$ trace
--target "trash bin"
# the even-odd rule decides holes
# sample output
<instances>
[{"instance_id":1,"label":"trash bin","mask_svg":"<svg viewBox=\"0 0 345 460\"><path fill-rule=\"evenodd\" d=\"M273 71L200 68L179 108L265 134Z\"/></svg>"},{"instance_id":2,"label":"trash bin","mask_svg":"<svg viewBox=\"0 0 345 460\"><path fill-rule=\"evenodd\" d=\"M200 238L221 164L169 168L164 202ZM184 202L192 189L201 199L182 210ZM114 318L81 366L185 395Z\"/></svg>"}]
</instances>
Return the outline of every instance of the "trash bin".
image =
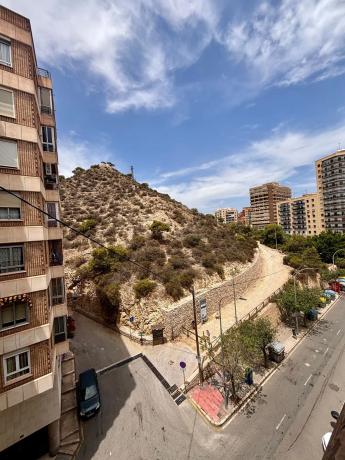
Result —
<instances>
[{"instance_id":1,"label":"trash bin","mask_svg":"<svg viewBox=\"0 0 345 460\"><path fill-rule=\"evenodd\" d=\"M278 363L282 361L284 359L285 355L285 345L278 341L275 341L268 345L269 356L270 360L271 360Z\"/></svg>"},{"instance_id":2,"label":"trash bin","mask_svg":"<svg viewBox=\"0 0 345 460\"><path fill-rule=\"evenodd\" d=\"M307 316L306 314L308 320L313 321L317 320L318 316L318 311L315 309L311 309L307 312Z\"/></svg>"}]
</instances>

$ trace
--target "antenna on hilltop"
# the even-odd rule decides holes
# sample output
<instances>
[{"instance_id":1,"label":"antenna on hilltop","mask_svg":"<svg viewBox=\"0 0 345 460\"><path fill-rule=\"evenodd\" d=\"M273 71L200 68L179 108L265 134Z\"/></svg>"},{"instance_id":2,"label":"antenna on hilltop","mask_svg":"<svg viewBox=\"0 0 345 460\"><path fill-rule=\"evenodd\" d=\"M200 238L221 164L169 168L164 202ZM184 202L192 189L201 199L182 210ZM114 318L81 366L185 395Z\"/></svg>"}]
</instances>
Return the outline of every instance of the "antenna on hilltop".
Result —
<instances>
[{"instance_id":1,"label":"antenna on hilltop","mask_svg":"<svg viewBox=\"0 0 345 460\"><path fill-rule=\"evenodd\" d=\"M133 181L134 179L134 168L135 167L131 166L131 174Z\"/></svg>"}]
</instances>

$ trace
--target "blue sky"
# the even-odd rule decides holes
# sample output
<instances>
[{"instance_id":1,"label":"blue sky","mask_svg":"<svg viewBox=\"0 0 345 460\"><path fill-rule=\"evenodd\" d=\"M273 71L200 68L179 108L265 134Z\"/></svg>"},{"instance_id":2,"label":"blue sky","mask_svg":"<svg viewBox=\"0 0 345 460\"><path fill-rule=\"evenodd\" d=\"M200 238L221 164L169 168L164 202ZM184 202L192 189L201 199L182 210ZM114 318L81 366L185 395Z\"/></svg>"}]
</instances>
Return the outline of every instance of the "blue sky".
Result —
<instances>
[{"instance_id":1,"label":"blue sky","mask_svg":"<svg viewBox=\"0 0 345 460\"><path fill-rule=\"evenodd\" d=\"M58 126L60 172L68 175L75 166L86 166L103 161L111 161L124 173L134 166L136 178L199 210L212 213L219 206L243 206L248 204L248 188L266 181L279 181L291 186L295 195L315 190L314 160L345 145L345 3L340 0L227 1L219 0L76 0L72 2L65 0L4 0L4 4L31 19L39 64L52 70Z\"/></svg>"}]
</instances>

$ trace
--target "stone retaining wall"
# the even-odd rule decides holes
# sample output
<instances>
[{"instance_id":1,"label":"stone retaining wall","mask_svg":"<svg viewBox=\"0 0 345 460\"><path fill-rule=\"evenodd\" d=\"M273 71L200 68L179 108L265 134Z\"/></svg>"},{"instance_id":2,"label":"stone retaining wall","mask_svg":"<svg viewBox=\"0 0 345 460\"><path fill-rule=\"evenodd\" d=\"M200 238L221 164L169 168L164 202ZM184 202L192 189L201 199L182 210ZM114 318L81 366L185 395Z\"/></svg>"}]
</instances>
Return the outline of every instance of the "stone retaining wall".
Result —
<instances>
[{"instance_id":1,"label":"stone retaining wall","mask_svg":"<svg viewBox=\"0 0 345 460\"><path fill-rule=\"evenodd\" d=\"M165 330L164 334L167 339L172 340L181 334L184 328L192 329L193 313L192 299L167 308L162 308L162 313ZM222 298L222 305L232 302L234 298L233 293L233 283L231 279L216 287L196 293L197 313L198 322L200 322L200 314L199 301L205 298L207 305L207 314L209 316L218 311L218 304ZM262 260L260 251L258 250L251 265L243 272L235 276L234 280L236 287L236 298L240 297L249 287L255 283L257 277L260 276L262 267Z\"/></svg>"}]
</instances>

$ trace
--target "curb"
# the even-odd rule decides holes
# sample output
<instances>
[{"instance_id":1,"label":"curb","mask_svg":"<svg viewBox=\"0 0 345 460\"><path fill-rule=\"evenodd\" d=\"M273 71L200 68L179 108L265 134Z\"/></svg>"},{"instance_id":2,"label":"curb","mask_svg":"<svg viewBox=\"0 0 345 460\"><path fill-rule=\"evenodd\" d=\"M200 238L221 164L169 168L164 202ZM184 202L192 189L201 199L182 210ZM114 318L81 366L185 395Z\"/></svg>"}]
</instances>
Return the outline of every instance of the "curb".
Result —
<instances>
[{"instance_id":1,"label":"curb","mask_svg":"<svg viewBox=\"0 0 345 460\"><path fill-rule=\"evenodd\" d=\"M259 383L257 383L255 388L248 393L237 405L231 413L227 415L217 422L213 421L208 415L191 397L187 396L187 397L190 402L197 410L210 424L216 428L221 428L224 424L232 419L242 407L246 405L251 399L262 387L265 383L267 379L277 371L286 360L285 358L281 363L276 364L262 379ZM285 357L289 357L295 349L304 339L308 335L312 332L314 328L318 325L321 320L333 307L341 298L339 295L334 301L330 303L327 309L323 311L319 317L306 332L298 338L292 348L286 353Z\"/></svg>"}]
</instances>

